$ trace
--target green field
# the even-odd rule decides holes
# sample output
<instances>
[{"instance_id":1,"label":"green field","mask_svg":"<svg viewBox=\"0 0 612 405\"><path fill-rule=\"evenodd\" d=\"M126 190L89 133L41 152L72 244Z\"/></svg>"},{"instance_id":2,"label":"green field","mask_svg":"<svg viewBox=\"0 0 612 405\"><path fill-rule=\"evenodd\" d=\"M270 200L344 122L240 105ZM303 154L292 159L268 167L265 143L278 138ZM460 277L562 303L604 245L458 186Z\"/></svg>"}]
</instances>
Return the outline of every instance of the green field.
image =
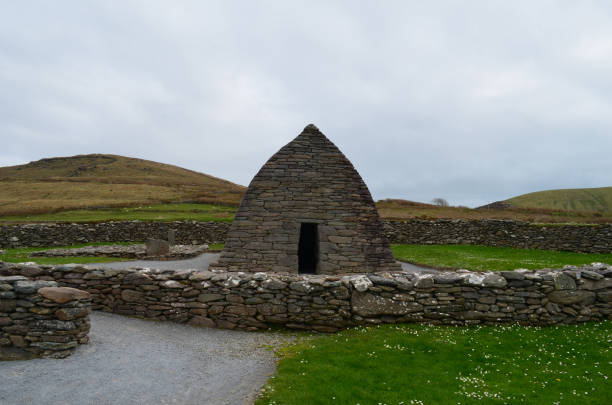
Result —
<instances>
[{"instance_id":1,"label":"green field","mask_svg":"<svg viewBox=\"0 0 612 405\"><path fill-rule=\"evenodd\" d=\"M515 326L487 326L465 327L411 325L388 325L366 328L360 327L332 335L304 338L297 344L282 349L277 374L269 380L257 405L380 404L395 405L420 404L610 404L610 379L612 375L612 321L577 326L535 327Z\"/></svg>"},{"instance_id":2,"label":"green field","mask_svg":"<svg viewBox=\"0 0 612 405\"><path fill-rule=\"evenodd\" d=\"M129 221L133 220L148 221L165 221L190 220L206 222L211 221L232 222L236 207L207 204L175 203L177 204L160 204L121 208L85 209L62 211L53 213L7 216L0 218L0 222L72 222Z\"/></svg>"},{"instance_id":3,"label":"green field","mask_svg":"<svg viewBox=\"0 0 612 405\"><path fill-rule=\"evenodd\" d=\"M465 269L481 271L487 271L512 270L520 268L532 269L553 268L560 268L566 265L581 265L596 262L612 263L612 254L592 254L531 249L522 249L503 247L494 247L474 245L399 245L392 245L393 252L396 259L403 261L441 269Z\"/></svg>"},{"instance_id":4,"label":"green field","mask_svg":"<svg viewBox=\"0 0 612 405\"><path fill-rule=\"evenodd\" d=\"M578 211L608 213L612 212L612 187L603 187L599 188L563 189L555 190L549 190L530 193L511 198L505 201L513 207L520 208L537 208L556 209L566 211Z\"/></svg>"},{"instance_id":5,"label":"green field","mask_svg":"<svg viewBox=\"0 0 612 405\"><path fill-rule=\"evenodd\" d=\"M118 242L106 243L91 243L68 246L25 248L3 249L5 253L0 253L0 261L17 263L30 262L52 265L73 263L77 264L98 263L124 261L131 259L113 257L92 257L82 256L60 257L29 257L28 255L33 252L61 248L77 248L87 246L116 245L126 245L135 244L132 242Z\"/></svg>"}]
</instances>

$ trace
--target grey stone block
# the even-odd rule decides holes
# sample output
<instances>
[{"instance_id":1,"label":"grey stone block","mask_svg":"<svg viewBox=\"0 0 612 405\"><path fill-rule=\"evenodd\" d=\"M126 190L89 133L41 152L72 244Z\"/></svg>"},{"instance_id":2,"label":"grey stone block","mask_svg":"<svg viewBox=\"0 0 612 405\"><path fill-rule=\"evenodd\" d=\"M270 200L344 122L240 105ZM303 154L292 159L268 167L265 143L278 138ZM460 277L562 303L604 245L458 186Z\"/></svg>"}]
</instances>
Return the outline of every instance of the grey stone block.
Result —
<instances>
[{"instance_id":1,"label":"grey stone block","mask_svg":"<svg viewBox=\"0 0 612 405\"><path fill-rule=\"evenodd\" d=\"M169 245L168 241L163 240L159 239L148 239L146 242L146 255L152 257L161 257L169 255Z\"/></svg>"}]
</instances>

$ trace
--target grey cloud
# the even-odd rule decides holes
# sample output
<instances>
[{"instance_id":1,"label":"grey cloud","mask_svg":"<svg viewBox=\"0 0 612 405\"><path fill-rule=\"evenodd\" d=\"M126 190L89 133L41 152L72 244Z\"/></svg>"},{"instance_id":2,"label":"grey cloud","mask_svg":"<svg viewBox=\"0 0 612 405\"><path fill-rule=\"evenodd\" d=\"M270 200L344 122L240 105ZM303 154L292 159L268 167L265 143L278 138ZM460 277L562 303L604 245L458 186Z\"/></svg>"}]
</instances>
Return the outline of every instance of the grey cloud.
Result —
<instances>
[{"instance_id":1,"label":"grey cloud","mask_svg":"<svg viewBox=\"0 0 612 405\"><path fill-rule=\"evenodd\" d=\"M9 2L0 6L0 165L23 163L44 157L91 153L114 153L175 164L246 184L268 157L299 133L303 126L313 121L347 154L365 179L376 199L391 197L423 201L442 196L452 203L474 206L528 192L554 188L610 186L612 135L612 7L606 2L541 1L434 2L214 2L88 1L58 2Z\"/></svg>"}]
</instances>

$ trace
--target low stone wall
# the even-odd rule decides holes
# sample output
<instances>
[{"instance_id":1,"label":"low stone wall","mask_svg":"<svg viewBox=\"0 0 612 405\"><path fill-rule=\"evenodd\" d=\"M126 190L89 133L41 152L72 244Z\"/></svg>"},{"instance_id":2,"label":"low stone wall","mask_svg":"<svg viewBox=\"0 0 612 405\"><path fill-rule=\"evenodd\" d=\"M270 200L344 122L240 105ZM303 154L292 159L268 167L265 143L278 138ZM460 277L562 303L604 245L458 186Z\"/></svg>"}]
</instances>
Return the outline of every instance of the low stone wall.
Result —
<instances>
[{"instance_id":1,"label":"low stone wall","mask_svg":"<svg viewBox=\"0 0 612 405\"><path fill-rule=\"evenodd\" d=\"M23 274L88 291L93 298L93 308L121 314L221 328L249 330L263 329L273 325L282 325L289 328L330 332L355 325L404 322L421 322L458 325L512 323L539 325L567 324L612 318L612 266L603 264L554 270L495 272L443 272L433 275L422 275L400 272L340 276L302 275L278 273L251 273L199 272L191 270L172 271L88 269L78 265L46 266L19 265L0 262L0 274L15 275Z\"/></svg>"},{"instance_id":2,"label":"low stone wall","mask_svg":"<svg viewBox=\"0 0 612 405\"><path fill-rule=\"evenodd\" d=\"M19 225L0 225L0 247L10 248L21 247L52 246L64 246L92 242L141 242L150 239L167 239L169 230L175 230L175 244L196 245L208 243L223 242L230 223L226 222L207 222L185 221L162 222L124 221L116 222L88 223L25 224Z\"/></svg>"},{"instance_id":3,"label":"low stone wall","mask_svg":"<svg viewBox=\"0 0 612 405\"><path fill-rule=\"evenodd\" d=\"M59 358L68 356L77 346L88 342L89 320L91 297L89 293L72 288L58 287L56 281L31 280L23 276L0 277L0 358L15 359L41 356Z\"/></svg>"},{"instance_id":4,"label":"low stone wall","mask_svg":"<svg viewBox=\"0 0 612 405\"><path fill-rule=\"evenodd\" d=\"M481 245L553 250L559 250L592 253L612 253L612 224L598 225L578 225L532 224L524 222L503 220L415 220L401 222L385 222L385 229L387 237L394 243L419 244L476 244Z\"/></svg>"},{"instance_id":5,"label":"low stone wall","mask_svg":"<svg viewBox=\"0 0 612 405\"><path fill-rule=\"evenodd\" d=\"M391 243L426 244L471 244L598 253L612 253L612 224L598 225L537 225L518 221L498 220L419 220L415 219L408 221L384 221L385 233ZM51 246L59 246L90 242L137 242L151 238L166 239L170 230L176 230L176 244L194 244L223 242L230 224L225 222L200 222L190 221L156 222L125 221L100 223L80 224L63 223L51 224L0 225L0 247Z\"/></svg>"},{"instance_id":6,"label":"low stone wall","mask_svg":"<svg viewBox=\"0 0 612 405\"><path fill-rule=\"evenodd\" d=\"M112 257L138 259L155 260L160 258L155 256L147 256L146 246L141 243L136 245L113 245L87 246L79 248L70 248L66 249L62 248L39 251L30 253L30 257L72 257L76 256L99 257ZM182 259L191 258L202 254L208 252L208 245L174 245L169 247L169 253L162 258L165 259L171 259L175 260Z\"/></svg>"}]
</instances>

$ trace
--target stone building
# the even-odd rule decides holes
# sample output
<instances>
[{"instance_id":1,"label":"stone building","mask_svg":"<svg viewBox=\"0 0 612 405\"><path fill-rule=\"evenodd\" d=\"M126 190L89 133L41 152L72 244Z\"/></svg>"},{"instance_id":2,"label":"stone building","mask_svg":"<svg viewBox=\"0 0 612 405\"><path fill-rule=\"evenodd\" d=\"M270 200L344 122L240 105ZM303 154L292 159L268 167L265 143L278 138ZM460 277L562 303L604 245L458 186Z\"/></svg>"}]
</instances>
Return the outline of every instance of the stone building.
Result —
<instances>
[{"instance_id":1,"label":"stone building","mask_svg":"<svg viewBox=\"0 0 612 405\"><path fill-rule=\"evenodd\" d=\"M391 270L400 270L399 265L395 261L369 190L354 167L338 148L313 124L306 127L301 134L271 157L252 180L237 212L226 239L225 247L218 262L210 267L234 271L334 274Z\"/></svg>"}]
</instances>

